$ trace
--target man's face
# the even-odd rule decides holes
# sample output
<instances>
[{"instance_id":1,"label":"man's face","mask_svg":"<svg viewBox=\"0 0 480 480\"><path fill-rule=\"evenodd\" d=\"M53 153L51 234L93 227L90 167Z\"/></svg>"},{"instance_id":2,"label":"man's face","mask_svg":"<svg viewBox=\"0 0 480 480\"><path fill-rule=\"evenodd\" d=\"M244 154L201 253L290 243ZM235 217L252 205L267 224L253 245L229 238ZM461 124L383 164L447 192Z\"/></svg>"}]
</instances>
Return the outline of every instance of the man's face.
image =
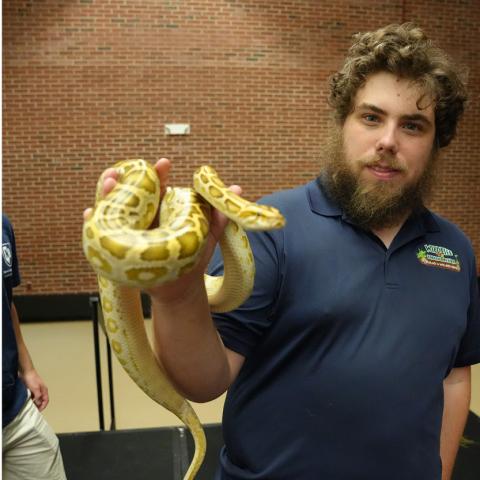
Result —
<instances>
[{"instance_id":1,"label":"man's face","mask_svg":"<svg viewBox=\"0 0 480 480\"><path fill-rule=\"evenodd\" d=\"M435 134L434 104L429 97L423 97L421 89L410 81L385 72L380 72L370 76L365 83L358 91L354 100L354 108L345 120L338 138L333 146L333 153L328 166L331 177L337 188L337 198L350 216L360 224L369 228L381 228L401 222L420 201L425 189L426 179L429 175L433 158L433 145Z\"/></svg>"}]
</instances>

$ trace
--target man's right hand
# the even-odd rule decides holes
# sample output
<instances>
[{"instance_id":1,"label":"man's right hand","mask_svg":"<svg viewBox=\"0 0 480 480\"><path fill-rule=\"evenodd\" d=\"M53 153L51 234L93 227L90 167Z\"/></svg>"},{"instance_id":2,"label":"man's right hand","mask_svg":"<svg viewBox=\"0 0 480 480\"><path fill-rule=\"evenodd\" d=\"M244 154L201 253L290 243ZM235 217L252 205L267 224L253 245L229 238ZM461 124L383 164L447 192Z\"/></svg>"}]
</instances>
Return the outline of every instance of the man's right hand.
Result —
<instances>
[{"instance_id":1,"label":"man's right hand","mask_svg":"<svg viewBox=\"0 0 480 480\"><path fill-rule=\"evenodd\" d=\"M178 280L146 290L151 296L153 302L174 302L188 294L200 293L197 290L203 290L203 275L213 254L215 247L223 232L229 220L218 211L212 207L212 212L209 233L204 251L196 267ZM168 179L171 166L171 162L166 158L161 158L154 166L160 181L161 189L161 199L163 199L168 183ZM102 173L103 183L102 194L107 195L115 186L118 178L118 174L114 168L109 168ZM229 188L236 193L241 195L241 187L234 185ZM84 219L88 219L92 212L92 208L87 208L84 212Z\"/></svg>"}]
</instances>

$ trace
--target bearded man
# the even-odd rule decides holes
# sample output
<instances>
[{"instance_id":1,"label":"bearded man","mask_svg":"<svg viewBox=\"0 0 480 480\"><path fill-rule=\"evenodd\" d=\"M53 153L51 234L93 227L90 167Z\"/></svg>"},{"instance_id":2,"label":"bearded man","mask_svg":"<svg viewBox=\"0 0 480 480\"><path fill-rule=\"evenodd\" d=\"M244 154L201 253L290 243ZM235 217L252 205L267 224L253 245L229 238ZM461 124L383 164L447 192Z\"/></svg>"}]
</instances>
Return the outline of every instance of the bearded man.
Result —
<instances>
[{"instance_id":1,"label":"bearded man","mask_svg":"<svg viewBox=\"0 0 480 480\"><path fill-rule=\"evenodd\" d=\"M470 365L480 362L480 329L477 269L470 241L455 225L426 209L424 199L431 185L439 150L451 142L466 98L465 87L451 61L417 27L405 23L357 35L341 70L332 78L330 101L337 116L321 175L307 185L267 197L263 201L278 208L288 220L284 230L249 234L257 268L254 290L248 301L232 313L210 315L202 275L226 220L217 215L212 220L211 238L202 264L176 282L151 290L157 353L177 389L192 401L208 401L227 391L223 420L225 446L221 452L217 480L314 480L448 480L467 416L470 398ZM160 178L165 181L170 163L164 159L156 163ZM212 263L211 273L220 273L222 269L218 254Z\"/></svg>"}]
</instances>

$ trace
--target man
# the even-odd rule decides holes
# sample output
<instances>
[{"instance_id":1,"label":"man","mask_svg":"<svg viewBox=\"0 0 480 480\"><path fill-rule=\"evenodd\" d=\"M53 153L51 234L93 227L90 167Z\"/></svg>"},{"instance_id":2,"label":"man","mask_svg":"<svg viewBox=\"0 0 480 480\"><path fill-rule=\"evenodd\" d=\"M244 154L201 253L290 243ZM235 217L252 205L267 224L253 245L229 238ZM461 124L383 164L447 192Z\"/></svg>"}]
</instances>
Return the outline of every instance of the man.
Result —
<instances>
[{"instance_id":1,"label":"man","mask_svg":"<svg viewBox=\"0 0 480 480\"><path fill-rule=\"evenodd\" d=\"M210 240L201 264L176 282L150 289L157 353L177 389L193 401L208 401L228 390L223 417L224 442L217 479L374 480L448 480L468 413L470 397L470 365L480 362L480 323L476 265L470 242L457 227L424 208L439 150L450 143L466 98L465 89L450 61L415 27L406 23L357 36L343 67L332 79L330 100L337 116L321 176L305 186L270 196L263 201L280 209L288 223L282 231L249 234L257 268L254 290L249 300L236 311L211 317L202 276L226 221L217 212L212 221ZM162 158L156 165L160 178L165 185L170 162ZM115 173L104 183L107 192L115 182ZM211 272L222 273L217 255Z\"/></svg>"},{"instance_id":2,"label":"man","mask_svg":"<svg viewBox=\"0 0 480 480\"><path fill-rule=\"evenodd\" d=\"M12 289L20 284L20 278L16 252L14 231L8 218L2 214L2 303L3 352L2 367L2 442L3 464L2 472L4 480L65 480L65 474L58 439L40 412L45 409L49 401L48 390L44 382L35 369L21 332L18 314L12 299Z\"/></svg>"}]
</instances>

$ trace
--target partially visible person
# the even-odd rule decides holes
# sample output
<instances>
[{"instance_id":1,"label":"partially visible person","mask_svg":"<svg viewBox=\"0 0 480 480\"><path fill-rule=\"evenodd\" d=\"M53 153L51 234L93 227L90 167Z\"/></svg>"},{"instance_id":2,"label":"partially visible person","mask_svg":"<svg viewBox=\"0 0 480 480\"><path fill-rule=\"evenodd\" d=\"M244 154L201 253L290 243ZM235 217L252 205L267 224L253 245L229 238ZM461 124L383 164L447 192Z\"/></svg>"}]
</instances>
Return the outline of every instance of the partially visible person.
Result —
<instances>
[{"instance_id":1,"label":"partially visible person","mask_svg":"<svg viewBox=\"0 0 480 480\"><path fill-rule=\"evenodd\" d=\"M20 284L20 277L16 251L14 231L8 218L2 214L2 327L3 331L2 352L2 446L3 459L2 470L4 480L61 480L66 479L58 438L40 412L48 405L49 399L47 387L35 368L21 332L18 314L12 299L12 289Z\"/></svg>"}]
</instances>

